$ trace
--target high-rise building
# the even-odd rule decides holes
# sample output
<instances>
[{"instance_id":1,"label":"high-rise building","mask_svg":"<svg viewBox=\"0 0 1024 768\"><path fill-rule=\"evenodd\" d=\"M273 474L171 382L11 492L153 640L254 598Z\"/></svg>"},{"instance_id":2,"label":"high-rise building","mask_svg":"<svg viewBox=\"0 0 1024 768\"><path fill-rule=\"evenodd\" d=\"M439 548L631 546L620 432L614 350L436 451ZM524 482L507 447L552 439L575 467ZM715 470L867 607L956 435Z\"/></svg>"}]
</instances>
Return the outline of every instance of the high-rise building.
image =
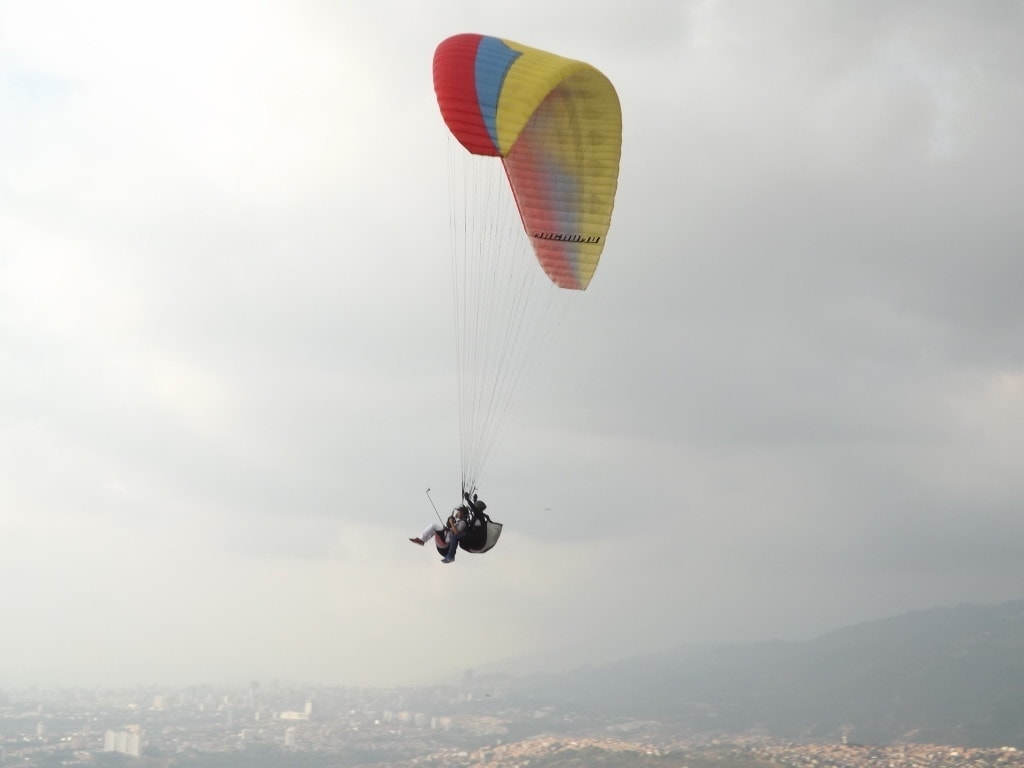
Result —
<instances>
[{"instance_id":1,"label":"high-rise building","mask_svg":"<svg viewBox=\"0 0 1024 768\"><path fill-rule=\"evenodd\" d=\"M104 735L103 752L114 752L135 757L141 756L143 748L143 734L138 724L119 731L107 730Z\"/></svg>"}]
</instances>

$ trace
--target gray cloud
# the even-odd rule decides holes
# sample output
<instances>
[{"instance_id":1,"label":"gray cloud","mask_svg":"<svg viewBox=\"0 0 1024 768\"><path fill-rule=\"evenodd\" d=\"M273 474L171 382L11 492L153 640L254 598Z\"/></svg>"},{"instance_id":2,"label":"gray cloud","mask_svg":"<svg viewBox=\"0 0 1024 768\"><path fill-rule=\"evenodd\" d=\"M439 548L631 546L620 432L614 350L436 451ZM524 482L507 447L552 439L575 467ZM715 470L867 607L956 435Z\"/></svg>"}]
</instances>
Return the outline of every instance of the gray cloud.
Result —
<instances>
[{"instance_id":1,"label":"gray cloud","mask_svg":"<svg viewBox=\"0 0 1024 768\"><path fill-rule=\"evenodd\" d=\"M0 101L0 226L0 591L11 625L6 675L58 682L287 678L362 683L415 681L436 674L435 658L474 637L466 665L568 645L588 654L627 653L689 640L794 637L934 604L1019 598L1024 404L1021 226L1021 5L956 3L648 2L642 9L527 3L512 18L474 3L380 4L353 10L311 1L282 11L229 2L163 11L122 3L0 3ZM444 510L456 501L458 453L444 136L431 89L430 56L443 36L474 29L588 60L610 75L624 105L624 149L619 193L608 246L592 286L572 307L481 488L506 531L497 550L444 569L406 541L433 517L425 488ZM469 584L494 598L471 613L456 609Z\"/></svg>"}]
</instances>

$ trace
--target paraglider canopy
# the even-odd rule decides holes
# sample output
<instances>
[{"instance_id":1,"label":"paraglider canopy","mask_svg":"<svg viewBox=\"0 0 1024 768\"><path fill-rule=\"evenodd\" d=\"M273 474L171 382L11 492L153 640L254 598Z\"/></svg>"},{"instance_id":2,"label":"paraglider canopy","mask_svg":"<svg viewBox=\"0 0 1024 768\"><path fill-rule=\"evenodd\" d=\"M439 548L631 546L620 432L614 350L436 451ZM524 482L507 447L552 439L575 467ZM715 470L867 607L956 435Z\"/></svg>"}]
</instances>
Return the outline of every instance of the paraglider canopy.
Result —
<instances>
[{"instance_id":1,"label":"paraglider canopy","mask_svg":"<svg viewBox=\"0 0 1024 768\"><path fill-rule=\"evenodd\" d=\"M433 70L435 90L443 118L451 133L472 154L501 157L523 222L541 266L556 285L563 288L586 290L597 266L609 225L617 183L621 142L621 111L615 89L607 78L591 65L494 37L462 33L444 40L435 51Z\"/></svg>"}]
</instances>

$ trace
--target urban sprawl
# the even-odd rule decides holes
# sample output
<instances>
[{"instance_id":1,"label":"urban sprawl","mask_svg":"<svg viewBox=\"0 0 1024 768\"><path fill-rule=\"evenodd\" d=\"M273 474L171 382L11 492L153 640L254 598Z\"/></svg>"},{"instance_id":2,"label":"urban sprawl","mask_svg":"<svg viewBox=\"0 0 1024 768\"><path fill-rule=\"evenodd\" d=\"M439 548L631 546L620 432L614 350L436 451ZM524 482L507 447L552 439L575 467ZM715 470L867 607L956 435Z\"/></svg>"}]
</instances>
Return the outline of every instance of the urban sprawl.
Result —
<instances>
[{"instance_id":1,"label":"urban sprawl","mask_svg":"<svg viewBox=\"0 0 1024 768\"><path fill-rule=\"evenodd\" d=\"M829 745L783 741L757 733L734 735L691 732L677 723L605 718L517 700L496 689L474 687L471 675L459 686L386 689L365 689L253 683L239 688L217 687L104 689L0 689L0 764L22 768L136 766L296 766L303 768L340 765L397 768L426 765L495 768L558 764L575 758L579 764L683 766L709 768L1024 768L1024 752L1007 745L981 748L914 744L862 745L843 735Z\"/></svg>"}]
</instances>

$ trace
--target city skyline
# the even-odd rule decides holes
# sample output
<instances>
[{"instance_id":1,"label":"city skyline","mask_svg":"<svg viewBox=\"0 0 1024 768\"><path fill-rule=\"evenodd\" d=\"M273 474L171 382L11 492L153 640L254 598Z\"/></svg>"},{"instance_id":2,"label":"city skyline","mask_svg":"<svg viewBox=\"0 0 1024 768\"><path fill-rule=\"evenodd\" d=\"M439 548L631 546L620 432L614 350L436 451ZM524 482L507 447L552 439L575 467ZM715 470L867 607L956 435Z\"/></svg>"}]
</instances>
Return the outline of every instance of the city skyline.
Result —
<instances>
[{"instance_id":1,"label":"city skyline","mask_svg":"<svg viewBox=\"0 0 1024 768\"><path fill-rule=\"evenodd\" d=\"M134 758L135 764L174 763L225 765L225 760L239 763L320 765L343 759L353 765L417 765L428 759L455 766L518 766L525 760L618 754L640 766L645 756L696 763L710 758L717 765L744 768L773 765L809 768L824 762L837 768L955 768L993 764L1011 767L1024 764L1024 754L1016 744L973 745L906 741L888 744L858 743L853 726L827 739L778 738L758 728L739 733L695 730L679 722L606 716L536 703L479 701L452 686L377 692L351 689L251 685L246 688L156 688L149 690L38 691L16 696L0 690L0 761L30 767L56 765L112 765L107 756ZM323 703L307 721L298 722L281 716L306 694Z\"/></svg>"}]
</instances>

